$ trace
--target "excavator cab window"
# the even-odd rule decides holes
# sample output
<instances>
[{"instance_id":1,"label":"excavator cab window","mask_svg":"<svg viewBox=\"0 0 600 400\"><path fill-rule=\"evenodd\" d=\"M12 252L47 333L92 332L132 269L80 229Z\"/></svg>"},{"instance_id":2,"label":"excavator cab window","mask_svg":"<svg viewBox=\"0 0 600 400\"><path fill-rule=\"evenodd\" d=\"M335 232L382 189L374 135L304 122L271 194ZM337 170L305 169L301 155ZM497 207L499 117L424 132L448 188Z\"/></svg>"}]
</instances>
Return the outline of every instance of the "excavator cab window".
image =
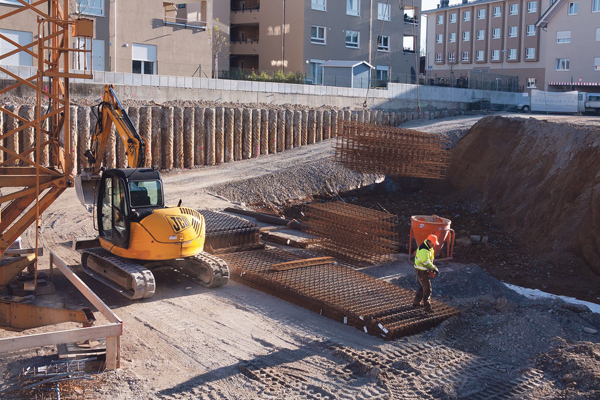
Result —
<instances>
[{"instance_id":1,"label":"excavator cab window","mask_svg":"<svg viewBox=\"0 0 600 400\"><path fill-rule=\"evenodd\" d=\"M101 204L100 216L101 226L100 235L117 246L127 248L129 241L129 211L125 194L125 186L123 180L116 176L103 177L103 181L100 188Z\"/></svg>"},{"instance_id":2,"label":"excavator cab window","mask_svg":"<svg viewBox=\"0 0 600 400\"><path fill-rule=\"evenodd\" d=\"M134 209L146 207L150 207L155 208L164 206L162 203L163 199L161 182L157 180L149 180L145 181L129 181L129 187L131 203L131 208Z\"/></svg>"}]
</instances>

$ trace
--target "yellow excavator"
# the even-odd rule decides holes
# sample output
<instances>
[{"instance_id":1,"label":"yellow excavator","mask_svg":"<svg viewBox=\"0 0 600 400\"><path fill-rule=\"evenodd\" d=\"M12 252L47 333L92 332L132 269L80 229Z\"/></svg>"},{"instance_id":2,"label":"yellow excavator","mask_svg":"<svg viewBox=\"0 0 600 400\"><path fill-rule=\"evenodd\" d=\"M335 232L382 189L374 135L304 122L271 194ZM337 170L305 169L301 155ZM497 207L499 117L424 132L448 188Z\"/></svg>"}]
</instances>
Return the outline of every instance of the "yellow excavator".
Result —
<instances>
[{"instance_id":1,"label":"yellow excavator","mask_svg":"<svg viewBox=\"0 0 600 400\"><path fill-rule=\"evenodd\" d=\"M229 275L227 264L219 258L204 252L205 230L205 221L202 215L194 209L179 206L165 207L161 174L156 167L150 168L145 167L145 141L138 133L118 99L111 84L106 85L102 102L96 107L98 119L92 136L90 149L86 151L85 156L89 164L76 179L75 185L79 200L86 206L91 206L101 248L89 248L82 252L82 267L86 273L131 299L149 298L155 291L155 281L151 270L159 268L174 268L182 270L192 279L206 287L218 287L227 283ZM125 145L129 168L103 169L102 163L112 125Z\"/></svg>"}]
</instances>

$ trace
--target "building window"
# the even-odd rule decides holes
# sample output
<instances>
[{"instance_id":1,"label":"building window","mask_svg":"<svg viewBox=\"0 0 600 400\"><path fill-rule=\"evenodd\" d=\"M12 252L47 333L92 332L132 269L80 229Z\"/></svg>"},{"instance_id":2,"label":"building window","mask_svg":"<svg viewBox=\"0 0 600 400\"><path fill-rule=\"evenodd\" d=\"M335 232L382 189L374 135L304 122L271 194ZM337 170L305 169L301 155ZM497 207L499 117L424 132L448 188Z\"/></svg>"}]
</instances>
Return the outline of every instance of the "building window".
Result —
<instances>
[{"instance_id":1,"label":"building window","mask_svg":"<svg viewBox=\"0 0 600 400\"><path fill-rule=\"evenodd\" d=\"M465 11L463 14L463 20L466 21L470 21L471 17L471 12L469 11Z\"/></svg>"},{"instance_id":2,"label":"building window","mask_svg":"<svg viewBox=\"0 0 600 400\"><path fill-rule=\"evenodd\" d=\"M528 4L528 13L532 13L537 12L537 1L530 1L526 4Z\"/></svg>"},{"instance_id":3,"label":"building window","mask_svg":"<svg viewBox=\"0 0 600 400\"><path fill-rule=\"evenodd\" d=\"M454 32L449 34L449 42L453 43L456 42L456 32L455 34Z\"/></svg>"},{"instance_id":4,"label":"building window","mask_svg":"<svg viewBox=\"0 0 600 400\"><path fill-rule=\"evenodd\" d=\"M0 29L0 33L19 45L25 45L31 43L33 39L33 35L31 32L11 30L4 29ZM32 56L30 54L23 51L18 52L0 60L0 63L7 65L32 66L33 60ZM5 40L0 40L0 55L4 55L18 48Z\"/></svg>"},{"instance_id":5,"label":"building window","mask_svg":"<svg viewBox=\"0 0 600 400\"><path fill-rule=\"evenodd\" d=\"M499 28L495 28L493 29L492 38L495 39L499 39L501 34L501 29Z\"/></svg>"},{"instance_id":6,"label":"building window","mask_svg":"<svg viewBox=\"0 0 600 400\"><path fill-rule=\"evenodd\" d=\"M360 16L360 0L347 0L347 9L346 14L349 15L356 16Z\"/></svg>"},{"instance_id":7,"label":"building window","mask_svg":"<svg viewBox=\"0 0 600 400\"><path fill-rule=\"evenodd\" d=\"M455 52L452 52L448 53L448 63L455 63L456 61Z\"/></svg>"},{"instance_id":8,"label":"building window","mask_svg":"<svg viewBox=\"0 0 600 400\"><path fill-rule=\"evenodd\" d=\"M437 34L437 37L436 42L439 43L443 43L443 34Z\"/></svg>"},{"instance_id":9,"label":"building window","mask_svg":"<svg viewBox=\"0 0 600 400\"><path fill-rule=\"evenodd\" d=\"M18 0L0 0L0 3L5 3L9 4L22 6L22 2L21 4ZM31 2L31 0L26 0L26 2L30 4Z\"/></svg>"},{"instance_id":10,"label":"building window","mask_svg":"<svg viewBox=\"0 0 600 400\"><path fill-rule=\"evenodd\" d=\"M518 27L516 26L511 26L513 27L509 27L509 37L517 37L518 33Z\"/></svg>"},{"instance_id":11,"label":"building window","mask_svg":"<svg viewBox=\"0 0 600 400\"><path fill-rule=\"evenodd\" d=\"M442 53L436 53L436 57L435 59L436 63L442 63Z\"/></svg>"},{"instance_id":12,"label":"building window","mask_svg":"<svg viewBox=\"0 0 600 400\"><path fill-rule=\"evenodd\" d=\"M568 15L576 15L577 13L577 2L570 2L568 5Z\"/></svg>"},{"instance_id":13,"label":"building window","mask_svg":"<svg viewBox=\"0 0 600 400\"><path fill-rule=\"evenodd\" d=\"M311 80L313 84L322 84L322 69L323 71L322 64L326 61L322 60L311 59L310 62L310 80Z\"/></svg>"},{"instance_id":14,"label":"building window","mask_svg":"<svg viewBox=\"0 0 600 400\"><path fill-rule=\"evenodd\" d=\"M527 78L527 88L537 88L537 79L535 78Z\"/></svg>"},{"instance_id":15,"label":"building window","mask_svg":"<svg viewBox=\"0 0 600 400\"><path fill-rule=\"evenodd\" d=\"M450 14L449 22L452 23L456 23L457 18L457 14L455 13L451 13L453 14Z\"/></svg>"},{"instance_id":16,"label":"building window","mask_svg":"<svg viewBox=\"0 0 600 400\"><path fill-rule=\"evenodd\" d=\"M556 59L555 62L555 69L558 71L568 71L569 69L570 63L570 59Z\"/></svg>"},{"instance_id":17,"label":"building window","mask_svg":"<svg viewBox=\"0 0 600 400\"><path fill-rule=\"evenodd\" d=\"M501 17L502 13L501 12L501 7L497 6L493 8L493 17L496 18Z\"/></svg>"},{"instance_id":18,"label":"building window","mask_svg":"<svg viewBox=\"0 0 600 400\"><path fill-rule=\"evenodd\" d=\"M326 11L326 0L312 0L311 5L311 9L315 10Z\"/></svg>"},{"instance_id":19,"label":"building window","mask_svg":"<svg viewBox=\"0 0 600 400\"><path fill-rule=\"evenodd\" d=\"M478 30L477 33L477 40L484 40L485 38L485 30Z\"/></svg>"},{"instance_id":20,"label":"building window","mask_svg":"<svg viewBox=\"0 0 600 400\"><path fill-rule=\"evenodd\" d=\"M156 64L157 60L156 56L157 54L155 45L149 45L137 44L133 43L132 46L132 73L137 74L146 74L148 75L157 74Z\"/></svg>"},{"instance_id":21,"label":"building window","mask_svg":"<svg viewBox=\"0 0 600 400\"><path fill-rule=\"evenodd\" d=\"M102 16L104 15L103 10L103 6L104 0L77 0L76 5L76 13L79 13L89 15Z\"/></svg>"},{"instance_id":22,"label":"building window","mask_svg":"<svg viewBox=\"0 0 600 400\"><path fill-rule=\"evenodd\" d=\"M478 19L485 19L486 11L485 9L479 9L478 12Z\"/></svg>"},{"instance_id":23,"label":"building window","mask_svg":"<svg viewBox=\"0 0 600 400\"><path fill-rule=\"evenodd\" d=\"M468 62L469 60L469 52L467 51L463 51L462 54L462 62Z\"/></svg>"},{"instance_id":24,"label":"building window","mask_svg":"<svg viewBox=\"0 0 600 400\"><path fill-rule=\"evenodd\" d=\"M443 15L438 15L437 18L437 25L443 25L444 21Z\"/></svg>"},{"instance_id":25,"label":"building window","mask_svg":"<svg viewBox=\"0 0 600 400\"><path fill-rule=\"evenodd\" d=\"M470 32L468 31L464 31L462 37L464 42L465 41L470 41Z\"/></svg>"},{"instance_id":26,"label":"building window","mask_svg":"<svg viewBox=\"0 0 600 400\"><path fill-rule=\"evenodd\" d=\"M592 5L592 12L600 12L600 0L593 0Z\"/></svg>"},{"instance_id":27,"label":"building window","mask_svg":"<svg viewBox=\"0 0 600 400\"><path fill-rule=\"evenodd\" d=\"M509 49L508 52L508 59L511 60L516 60L517 56L517 50L515 49Z\"/></svg>"},{"instance_id":28,"label":"building window","mask_svg":"<svg viewBox=\"0 0 600 400\"><path fill-rule=\"evenodd\" d=\"M526 59L535 59L535 48L527 48L526 51Z\"/></svg>"},{"instance_id":29,"label":"building window","mask_svg":"<svg viewBox=\"0 0 600 400\"><path fill-rule=\"evenodd\" d=\"M326 32L325 27L321 26L312 26L311 29L311 43L316 44L326 44Z\"/></svg>"},{"instance_id":30,"label":"building window","mask_svg":"<svg viewBox=\"0 0 600 400\"><path fill-rule=\"evenodd\" d=\"M357 31L346 30L346 47L353 48L359 48L359 41L360 33Z\"/></svg>"},{"instance_id":31,"label":"building window","mask_svg":"<svg viewBox=\"0 0 600 400\"><path fill-rule=\"evenodd\" d=\"M378 47L378 50L381 51L389 52L390 50L389 44L390 38L388 35L378 35L377 43Z\"/></svg>"},{"instance_id":32,"label":"building window","mask_svg":"<svg viewBox=\"0 0 600 400\"><path fill-rule=\"evenodd\" d=\"M535 36L536 34L536 29L535 25L527 25L527 36Z\"/></svg>"},{"instance_id":33,"label":"building window","mask_svg":"<svg viewBox=\"0 0 600 400\"><path fill-rule=\"evenodd\" d=\"M519 14L519 5L517 4L511 4L510 7L510 15L515 15Z\"/></svg>"},{"instance_id":34,"label":"building window","mask_svg":"<svg viewBox=\"0 0 600 400\"><path fill-rule=\"evenodd\" d=\"M387 66L376 66L376 80L380 81L381 82L388 82L389 80L389 67Z\"/></svg>"},{"instance_id":35,"label":"building window","mask_svg":"<svg viewBox=\"0 0 600 400\"><path fill-rule=\"evenodd\" d=\"M476 54L477 60L478 61L484 61L484 51L482 50L478 50Z\"/></svg>"},{"instance_id":36,"label":"building window","mask_svg":"<svg viewBox=\"0 0 600 400\"><path fill-rule=\"evenodd\" d=\"M557 41L555 41L559 44L571 43L571 31L558 31L557 34Z\"/></svg>"},{"instance_id":37,"label":"building window","mask_svg":"<svg viewBox=\"0 0 600 400\"><path fill-rule=\"evenodd\" d=\"M497 61L500 59L500 50L492 50L491 56L492 60Z\"/></svg>"},{"instance_id":38,"label":"building window","mask_svg":"<svg viewBox=\"0 0 600 400\"><path fill-rule=\"evenodd\" d=\"M90 69L90 66L93 71L105 71L104 58L104 40L92 39L90 38L76 37L75 47L81 50L88 49L92 49L92 53L87 53L79 52L72 57L73 65L73 69L79 70Z\"/></svg>"},{"instance_id":39,"label":"building window","mask_svg":"<svg viewBox=\"0 0 600 400\"><path fill-rule=\"evenodd\" d=\"M378 3L378 20L390 21L391 4L387 3L380 3L382 2Z\"/></svg>"},{"instance_id":40,"label":"building window","mask_svg":"<svg viewBox=\"0 0 600 400\"><path fill-rule=\"evenodd\" d=\"M600 57L595 57L594 60L594 70L596 71L600 71Z\"/></svg>"}]
</instances>

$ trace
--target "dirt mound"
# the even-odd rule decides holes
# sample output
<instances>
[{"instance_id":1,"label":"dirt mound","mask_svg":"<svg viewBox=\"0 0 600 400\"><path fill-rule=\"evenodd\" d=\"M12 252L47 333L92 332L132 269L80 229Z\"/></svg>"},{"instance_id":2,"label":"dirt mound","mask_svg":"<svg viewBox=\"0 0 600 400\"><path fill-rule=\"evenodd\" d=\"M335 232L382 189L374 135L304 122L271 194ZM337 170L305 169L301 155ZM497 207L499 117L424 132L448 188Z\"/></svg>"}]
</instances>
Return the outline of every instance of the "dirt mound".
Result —
<instances>
[{"instance_id":1,"label":"dirt mound","mask_svg":"<svg viewBox=\"0 0 600 400\"><path fill-rule=\"evenodd\" d=\"M596 274L600 274L600 189L600 174L597 167L600 163L600 137L598 127L577 125L568 123L551 123L545 120L501 117L494 116L482 119L470 129L452 150L452 162L447 176L455 190L476 190L483 194L484 207L493 213L513 232L516 237L537 253L569 252L581 258Z\"/></svg>"}]
</instances>

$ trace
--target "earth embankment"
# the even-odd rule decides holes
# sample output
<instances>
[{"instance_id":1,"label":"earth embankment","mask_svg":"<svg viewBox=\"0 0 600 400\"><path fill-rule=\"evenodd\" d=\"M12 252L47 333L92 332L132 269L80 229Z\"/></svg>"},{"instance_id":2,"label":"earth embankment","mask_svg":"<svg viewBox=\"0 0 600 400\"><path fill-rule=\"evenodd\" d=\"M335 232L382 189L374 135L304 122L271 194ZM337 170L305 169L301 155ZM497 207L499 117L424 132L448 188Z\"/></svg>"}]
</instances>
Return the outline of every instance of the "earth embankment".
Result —
<instances>
[{"instance_id":1,"label":"earth embankment","mask_svg":"<svg viewBox=\"0 0 600 400\"><path fill-rule=\"evenodd\" d=\"M490 211L512 231L513 235L535 252L547 256L563 252L567 252L584 261L596 274L600 274L600 169L600 131L598 126L554 122L533 118L510 118L491 116L482 119L471 128L452 150L452 162L447 176L455 190L467 191L476 190L482 194L485 209Z\"/></svg>"}]
</instances>

